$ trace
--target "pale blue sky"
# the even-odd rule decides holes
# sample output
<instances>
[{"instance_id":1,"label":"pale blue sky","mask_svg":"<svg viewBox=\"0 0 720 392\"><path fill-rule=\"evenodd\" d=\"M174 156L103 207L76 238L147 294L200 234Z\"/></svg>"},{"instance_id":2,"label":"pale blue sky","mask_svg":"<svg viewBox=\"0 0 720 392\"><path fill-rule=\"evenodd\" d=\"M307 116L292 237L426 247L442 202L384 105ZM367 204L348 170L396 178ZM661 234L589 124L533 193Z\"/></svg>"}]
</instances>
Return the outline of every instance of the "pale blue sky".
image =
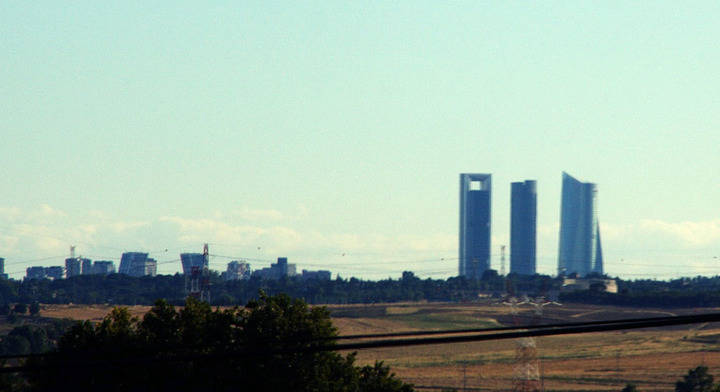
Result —
<instances>
[{"instance_id":1,"label":"pale blue sky","mask_svg":"<svg viewBox=\"0 0 720 392\"><path fill-rule=\"evenodd\" d=\"M399 275L406 268L434 278L455 275L457 268L458 172L493 173L493 254L508 241L510 181L538 179L539 272L555 272L561 171L598 184L600 221L608 272L628 277L677 275L684 268L692 273L715 274L720 262L720 162L720 3L716 2L451 2L114 2L39 2L5 1L0 4L0 162L3 184L0 200L0 252L17 278L28 264L58 265L72 243L83 254L117 259L121 250L148 250L159 260L173 260L181 250L200 250L203 242L212 242L211 254L267 260L286 255L301 268L327 267L342 274L373 278ZM179 269L179 262L160 265L165 274ZM217 258L212 261L220 269L229 259Z\"/></svg>"}]
</instances>

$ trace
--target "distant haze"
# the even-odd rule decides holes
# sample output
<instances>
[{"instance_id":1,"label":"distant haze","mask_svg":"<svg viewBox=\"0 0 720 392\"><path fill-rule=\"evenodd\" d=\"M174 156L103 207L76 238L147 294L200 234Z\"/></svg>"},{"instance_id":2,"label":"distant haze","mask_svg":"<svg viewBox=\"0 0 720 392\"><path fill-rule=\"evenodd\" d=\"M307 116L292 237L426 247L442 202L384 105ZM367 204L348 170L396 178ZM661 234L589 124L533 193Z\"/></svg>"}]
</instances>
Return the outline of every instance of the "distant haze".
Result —
<instances>
[{"instance_id":1,"label":"distant haze","mask_svg":"<svg viewBox=\"0 0 720 392\"><path fill-rule=\"evenodd\" d=\"M28 265L61 265L72 244L82 256L118 262L121 251L146 251L159 262L158 273L180 271L180 252L201 252L204 241L210 243L211 267L222 270L231 259L248 258L255 269L282 255L301 269L329 269L345 277L384 278L412 269L419 276L441 278L457 275L458 239L458 172L492 173L492 268L500 269L499 245L509 245L510 181L537 180L538 216L538 272L552 274L556 272L561 171L598 186L598 210L606 273L628 278L715 275L720 266L720 83L720 2L693 2L691 7L670 1L618 3L580 1L565 3L496 2L246 2L224 5L129 2L24 2L11 0L0 3L0 179L0 252L12 277L21 278Z\"/></svg>"}]
</instances>

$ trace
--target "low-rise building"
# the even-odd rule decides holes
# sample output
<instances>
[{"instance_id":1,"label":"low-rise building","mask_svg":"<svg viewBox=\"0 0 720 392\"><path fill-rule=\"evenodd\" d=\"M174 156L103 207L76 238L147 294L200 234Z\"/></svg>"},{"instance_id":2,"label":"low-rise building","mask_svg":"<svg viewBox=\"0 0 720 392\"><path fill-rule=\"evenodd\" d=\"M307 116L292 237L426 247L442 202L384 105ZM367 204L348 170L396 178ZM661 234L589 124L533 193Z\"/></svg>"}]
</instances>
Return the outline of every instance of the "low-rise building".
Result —
<instances>
[{"instance_id":1,"label":"low-rise building","mask_svg":"<svg viewBox=\"0 0 720 392\"><path fill-rule=\"evenodd\" d=\"M296 264L289 264L286 257L281 257L277 259L277 263L272 263L270 267L254 271L252 275L268 279L279 279L287 277L291 277L296 275Z\"/></svg>"},{"instance_id":2,"label":"low-rise building","mask_svg":"<svg viewBox=\"0 0 720 392\"><path fill-rule=\"evenodd\" d=\"M46 267L45 269L45 273L46 277L55 280L64 278L64 270L62 266L52 266L50 267Z\"/></svg>"},{"instance_id":3,"label":"low-rise building","mask_svg":"<svg viewBox=\"0 0 720 392\"><path fill-rule=\"evenodd\" d=\"M44 279L46 278L45 267L39 266L34 266L32 267L28 267L26 270L26 275L25 279Z\"/></svg>"},{"instance_id":4,"label":"low-rise building","mask_svg":"<svg viewBox=\"0 0 720 392\"><path fill-rule=\"evenodd\" d=\"M564 278L561 290L563 292L567 292L589 290L591 288L610 293L618 293L618 287L615 279L591 278Z\"/></svg>"},{"instance_id":5,"label":"low-rise building","mask_svg":"<svg viewBox=\"0 0 720 392\"><path fill-rule=\"evenodd\" d=\"M310 271L306 270L302 270L302 276L301 274L302 279L307 280L331 280L331 272L327 270Z\"/></svg>"},{"instance_id":6,"label":"low-rise building","mask_svg":"<svg viewBox=\"0 0 720 392\"><path fill-rule=\"evenodd\" d=\"M97 274L106 275L110 274L115 273L115 267L113 261L96 261L93 263L92 272L93 274Z\"/></svg>"}]
</instances>

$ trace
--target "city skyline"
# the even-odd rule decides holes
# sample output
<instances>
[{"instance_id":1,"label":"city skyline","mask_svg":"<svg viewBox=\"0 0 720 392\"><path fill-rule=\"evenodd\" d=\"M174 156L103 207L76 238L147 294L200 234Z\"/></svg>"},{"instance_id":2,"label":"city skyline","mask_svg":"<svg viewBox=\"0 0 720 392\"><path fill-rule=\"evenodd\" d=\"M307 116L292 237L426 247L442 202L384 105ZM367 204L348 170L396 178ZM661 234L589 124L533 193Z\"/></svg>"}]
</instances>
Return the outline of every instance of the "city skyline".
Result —
<instances>
[{"instance_id":1,"label":"city skyline","mask_svg":"<svg viewBox=\"0 0 720 392\"><path fill-rule=\"evenodd\" d=\"M701 1L685 8L667 0L646 4L570 3L318 3L215 5L122 3L111 6L89 2L21 4L13 1L0 3L0 45L4 54L0 101L0 165L3 169L3 193L0 199L0 254L11 277L22 276L27 265L62 265L71 244L85 257L116 261L123 251L143 251L158 261L158 273L175 273L181 266L168 262L209 242L217 255L261 260L266 268L278 255L350 276L379 279L412 270L422 277L449 277L458 273L457 174L477 170L492 173L496 185L527 178L538 180L537 272L556 274L562 170L600 184L605 272L629 278L716 274L720 252L720 185L716 173L720 163L720 90L717 76L720 50L712 38L720 35L720 3ZM492 209L491 266L499 270L500 245L510 245L510 188L495 186ZM220 265L232 259L211 258L210 263Z\"/></svg>"}]
</instances>

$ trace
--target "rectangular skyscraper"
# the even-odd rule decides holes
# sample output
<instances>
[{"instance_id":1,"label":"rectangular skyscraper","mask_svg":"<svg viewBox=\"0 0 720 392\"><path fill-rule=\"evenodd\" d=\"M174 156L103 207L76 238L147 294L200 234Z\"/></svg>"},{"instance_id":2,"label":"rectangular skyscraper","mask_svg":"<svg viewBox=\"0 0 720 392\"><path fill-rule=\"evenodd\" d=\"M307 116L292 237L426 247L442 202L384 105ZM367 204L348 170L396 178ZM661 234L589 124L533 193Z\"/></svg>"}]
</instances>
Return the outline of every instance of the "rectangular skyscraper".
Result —
<instances>
[{"instance_id":1,"label":"rectangular skyscraper","mask_svg":"<svg viewBox=\"0 0 720 392\"><path fill-rule=\"evenodd\" d=\"M69 277L80 275L81 273L81 264L82 262L80 258L66 258L65 261L65 274L66 278L71 278Z\"/></svg>"},{"instance_id":2,"label":"rectangular skyscraper","mask_svg":"<svg viewBox=\"0 0 720 392\"><path fill-rule=\"evenodd\" d=\"M511 185L511 226L510 249L510 272L525 275L534 275L536 272L536 230L537 202L536 181L531 180L527 180L523 182L513 182Z\"/></svg>"},{"instance_id":3,"label":"rectangular skyscraper","mask_svg":"<svg viewBox=\"0 0 720 392\"><path fill-rule=\"evenodd\" d=\"M603 274L602 250L599 233L599 224L597 218L597 189L595 183L583 183L563 171L561 210L558 261L558 273L566 275L576 273L580 276L585 276L593 272Z\"/></svg>"},{"instance_id":4,"label":"rectangular skyscraper","mask_svg":"<svg viewBox=\"0 0 720 392\"><path fill-rule=\"evenodd\" d=\"M491 174L481 174L461 173L460 177L459 258L459 275L470 278L480 278L484 272L490 268L490 242L491 217L490 213L491 199Z\"/></svg>"},{"instance_id":5,"label":"rectangular skyscraper","mask_svg":"<svg viewBox=\"0 0 720 392\"><path fill-rule=\"evenodd\" d=\"M92 260L88 259L81 259L81 274L84 275L88 275L93 273L92 268Z\"/></svg>"}]
</instances>

